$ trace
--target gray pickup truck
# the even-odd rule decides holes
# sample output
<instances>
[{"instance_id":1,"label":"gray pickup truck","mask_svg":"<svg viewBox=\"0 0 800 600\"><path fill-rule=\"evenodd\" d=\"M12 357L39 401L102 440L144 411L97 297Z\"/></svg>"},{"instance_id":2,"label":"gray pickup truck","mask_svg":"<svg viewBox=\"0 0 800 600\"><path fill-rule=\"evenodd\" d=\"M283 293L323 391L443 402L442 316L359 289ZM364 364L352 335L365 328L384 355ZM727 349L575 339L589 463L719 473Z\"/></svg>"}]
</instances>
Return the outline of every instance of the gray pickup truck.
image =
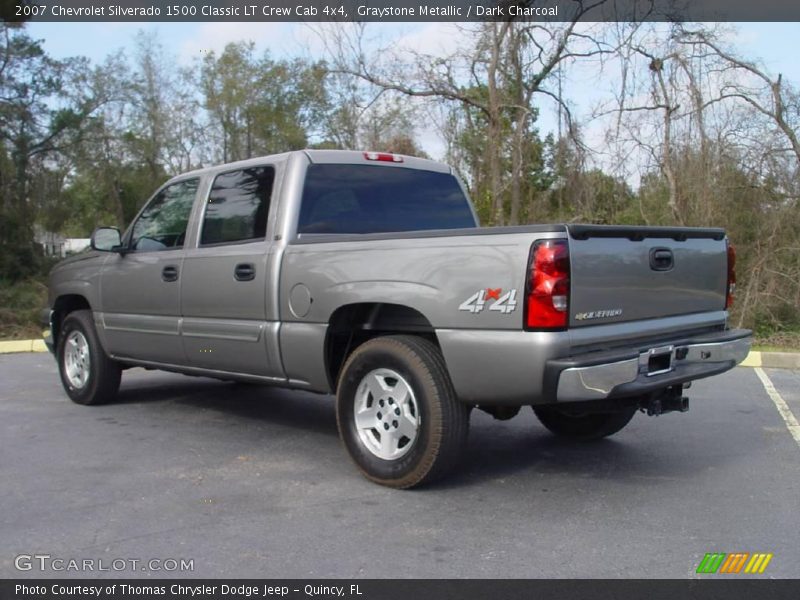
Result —
<instances>
[{"instance_id":1,"label":"gray pickup truck","mask_svg":"<svg viewBox=\"0 0 800 600\"><path fill-rule=\"evenodd\" d=\"M97 404L115 397L123 370L138 366L231 380L243 380L336 395L337 426L348 453L366 478L401 489L433 480L451 470L466 443L471 408L480 408L501 419L513 417L524 406L531 406L544 426L556 434L577 439L596 439L620 431L639 410L652 415L689 408L683 393L689 382L734 368L749 352L751 331L727 329L726 321L735 285L734 254L722 229L562 225L480 228L464 187L448 166L427 160L384 153L313 150L274 155L187 173L171 179L148 201L123 236L116 228L99 228L93 233L91 250L61 262L50 274L48 345L55 354L66 393L78 404Z\"/></svg>"}]
</instances>

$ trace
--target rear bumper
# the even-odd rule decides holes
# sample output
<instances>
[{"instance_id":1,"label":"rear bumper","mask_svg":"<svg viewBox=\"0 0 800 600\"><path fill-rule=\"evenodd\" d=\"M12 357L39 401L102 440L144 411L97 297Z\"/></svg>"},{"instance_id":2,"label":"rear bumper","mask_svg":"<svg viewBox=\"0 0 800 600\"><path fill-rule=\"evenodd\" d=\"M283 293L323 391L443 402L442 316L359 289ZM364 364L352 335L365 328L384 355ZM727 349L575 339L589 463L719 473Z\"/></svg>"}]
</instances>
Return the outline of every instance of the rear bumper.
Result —
<instances>
[{"instance_id":1,"label":"rear bumper","mask_svg":"<svg viewBox=\"0 0 800 600\"><path fill-rule=\"evenodd\" d=\"M647 388L671 385L667 380L674 376L681 382L720 373L732 367L745 356L745 344L749 347L750 331L724 330L728 315L724 310L710 313L699 313L654 319L578 327L562 331L491 330L481 329L437 329L436 334L458 397L462 402L472 405L520 406L552 404L556 402L561 372L566 369L605 365L637 359L642 352L667 345L680 346L725 342L746 338L747 342L736 343L738 350L732 359L713 364L707 359L694 366L684 361L675 361L676 372L645 378ZM638 392L622 387L633 374L629 364L625 377L617 375L612 379L609 394L634 395ZM591 392L581 400L600 399L610 388L606 386L601 393Z\"/></svg>"},{"instance_id":2,"label":"rear bumper","mask_svg":"<svg viewBox=\"0 0 800 600\"><path fill-rule=\"evenodd\" d=\"M648 349L632 348L559 359L547 360L544 376L544 395L559 402L575 402L635 396L721 373L732 368L745 359L751 347L751 332L747 330L727 330L688 339L680 339Z\"/></svg>"}]
</instances>

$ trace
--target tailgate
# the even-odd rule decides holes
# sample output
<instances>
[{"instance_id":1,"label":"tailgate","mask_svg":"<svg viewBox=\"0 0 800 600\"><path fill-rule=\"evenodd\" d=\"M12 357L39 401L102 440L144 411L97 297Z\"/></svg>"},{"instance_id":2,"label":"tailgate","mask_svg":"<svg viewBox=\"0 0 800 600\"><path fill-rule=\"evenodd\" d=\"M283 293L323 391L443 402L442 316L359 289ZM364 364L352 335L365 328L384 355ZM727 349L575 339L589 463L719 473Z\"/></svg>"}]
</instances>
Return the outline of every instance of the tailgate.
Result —
<instances>
[{"instance_id":1,"label":"tailgate","mask_svg":"<svg viewBox=\"0 0 800 600\"><path fill-rule=\"evenodd\" d=\"M719 311L725 308L727 281L727 254L725 232L721 229L635 227L569 225L570 239L571 292L570 297L570 326L574 327L639 320L710 311Z\"/></svg>"}]
</instances>

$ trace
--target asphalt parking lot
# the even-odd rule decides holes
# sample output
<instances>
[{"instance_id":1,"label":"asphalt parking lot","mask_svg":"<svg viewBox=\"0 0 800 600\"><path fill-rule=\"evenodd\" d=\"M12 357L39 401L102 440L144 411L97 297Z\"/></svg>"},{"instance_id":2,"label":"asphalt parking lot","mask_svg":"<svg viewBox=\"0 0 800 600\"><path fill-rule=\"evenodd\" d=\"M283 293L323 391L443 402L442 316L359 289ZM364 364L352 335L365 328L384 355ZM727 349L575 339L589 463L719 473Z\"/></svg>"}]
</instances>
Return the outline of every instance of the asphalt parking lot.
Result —
<instances>
[{"instance_id":1,"label":"asphalt parking lot","mask_svg":"<svg viewBox=\"0 0 800 600\"><path fill-rule=\"evenodd\" d=\"M5 578L102 575L121 577L163 576L300 578L365 578L691 577L706 552L769 552L775 555L762 577L800 576L800 449L753 369L743 368L693 385L689 413L648 417L640 415L616 437L586 446L563 442L550 435L527 409L512 421L500 422L474 410L468 454L458 475L430 488L403 492L381 488L362 479L338 442L332 398L135 369L125 373L118 403L88 408L72 404L61 390L54 361L49 354L0 355L0 576ZM186 573L127 570L101 573L17 571L14 557L39 553L65 559L192 559L194 571ZM764 370L794 414L800 417L800 371Z\"/></svg>"}]
</instances>

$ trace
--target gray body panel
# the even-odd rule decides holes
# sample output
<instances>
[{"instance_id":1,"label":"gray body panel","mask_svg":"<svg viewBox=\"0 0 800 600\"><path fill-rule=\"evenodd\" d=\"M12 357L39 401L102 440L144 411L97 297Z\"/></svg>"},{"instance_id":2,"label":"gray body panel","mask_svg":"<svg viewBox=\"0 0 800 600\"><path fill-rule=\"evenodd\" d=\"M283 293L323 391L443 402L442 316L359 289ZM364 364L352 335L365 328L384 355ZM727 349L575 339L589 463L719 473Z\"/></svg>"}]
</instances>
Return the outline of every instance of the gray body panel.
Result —
<instances>
[{"instance_id":1,"label":"gray body panel","mask_svg":"<svg viewBox=\"0 0 800 600\"><path fill-rule=\"evenodd\" d=\"M270 242L258 242L187 250L182 276L181 327L188 364L194 367L229 370L256 375L280 376L279 358L270 352L269 338L273 333L266 320L268 283L270 279L269 266ZM236 265L252 265L255 277L249 281L237 281L234 276Z\"/></svg>"},{"instance_id":2,"label":"gray body panel","mask_svg":"<svg viewBox=\"0 0 800 600\"><path fill-rule=\"evenodd\" d=\"M281 306L284 322L300 321L288 311L289 291L298 284L304 284L311 292L313 301L310 312L302 320L306 322L326 323L334 311L343 305L364 302L380 302L403 305L418 310L436 329L462 329L519 330L522 326L522 297L524 293L528 256L532 242L536 239L565 236L558 232L545 233L536 231L531 233L505 234L484 237L462 236L450 232L441 237L408 238L291 245L285 250L280 288ZM470 296L486 288L517 291L517 304L510 313L487 310L475 314L459 308Z\"/></svg>"},{"instance_id":3,"label":"gray body panel","mask_svg":"<svg viewBox=\"0 0 800 600\"><path fill-rule=\"evenodd\" d=\"M334 392L326 351L331 322L341 310L358 305L409 309L439 344L459 398L471 404L538 404L557 400L545 384L550 361L618 349L636 353L673 340L684 340L694 335L712 335L725 329L726 256L724 238L699 235L687 239L658 236L635 241L604 231L603 236L575 238L564 225L347 235L296 235L305 171L312 162L346 164L363 162L362 153L335 151L301 151L221 166L176 177L202 179L187 230L184 249L120 254L95 252L63 262L51 275L51 305L63 294L83 295L93 310L100 335L108 353L124 362L225 378L254 380L324 392ZM277 169L265 240L199 248L200 226L213 177L231 169L271 164ZM572 276L569 327L563 331L524 331L524 319L528 264L533 242L550 238L569 239ZM378 168L415 168L450 173L448 166L406 156L403 163L382 163ZM669 270L657 272L651 268L651 249L668 249L675 261ZM474 310L476 293L489 290L505 300ZM255 278L237 282L233 270L242 262L254 266ZM179 280L165 283L160 276L165 265L178 267ZM596 318L585 313L615 309L619 311ZM726 350L720 355L737 357L743 345L739 341L735 352ZM568 371L574 379L583 372L573 365Z\"/></svg>"},{"instance_id":4,"label":"gray body panel","mask_svg":"<svg viewBox=\"0 0 800 600\"><path fill-rule=\"evenodd\" d=\"M440 233L438 237L425 236L387 239L291 244L284 251L280 289L280 305L282 317L281 347L285 369L289 377L309 382L309 388L321 391L331 391L325 374L323 348L328 323L336 310L349 305L368 303L393 304L410 308L421 314L438 333L449 330L471 332L479 337L498 331L520 333L523 317L522 297L524 293L527 263L530 246L534 239L565 236L563 232L542 232L541 228L531 227L531 232L477 236L455 232ZM508 313L486 310L474 313L458 309L469 297L486 288L516 291L517 305ZM312 300L308 313L299 318L291 309L292 290L300 286L307 288ZM479 360L485 363L487 349L500 350L484 338L474 349L482 355ZM448 359L449 349L439 337L448 366L457 359Z\"/></svg>"},{"instance_id":5,"label":"gray body panel","mask_svg":"<svg viewBox=\"0 0 800 600\"><path fill-rule=\"evenodd\" d=\"M59 262L49 275L48 290L48 305L52 308L59 297L73 295L85 298L91 307L100 306L100 291L99 278L103 262L108 258L108 253L93 251L87 251L65 259Z\"/></svg>"},{"instance_id":6,"label":"gray body panel","mask_svg":"<svg viewBox=\"0 0 800 600\"><path fill-rule=\"evenodd\" d=\"M657 238L634 241L624 238L591 238L582 241L570 238L570 256L573 285L571 297L570 327L583 327L606 321L631 321L720 310L725 304L727 277L727 260L724 241L709 239L689 239L681 241ZM658 271L650 267L650 254L658 248L672 252L674 265L670 270ZM596 313L603 310L622 311L619 317L578 320L575 316L584 313Z\"/></svg>"},{"instance_id":7,"label":"gray body panel","mask_svg":"<svg viewBox=\"0 0 800 600\"><path fill-rule=\"evenodd\" d=\"M162 279L163 268L170 266L182 272L184 250L168 250L170 251L133 253L123 257L116 254L110 254L104 264L100 278L100 308L105 347L110 354L125 357L160 361L185 362L182 340L179 334L180 302L180 280L167 282Z\"/></svg>"}]
</instances>

